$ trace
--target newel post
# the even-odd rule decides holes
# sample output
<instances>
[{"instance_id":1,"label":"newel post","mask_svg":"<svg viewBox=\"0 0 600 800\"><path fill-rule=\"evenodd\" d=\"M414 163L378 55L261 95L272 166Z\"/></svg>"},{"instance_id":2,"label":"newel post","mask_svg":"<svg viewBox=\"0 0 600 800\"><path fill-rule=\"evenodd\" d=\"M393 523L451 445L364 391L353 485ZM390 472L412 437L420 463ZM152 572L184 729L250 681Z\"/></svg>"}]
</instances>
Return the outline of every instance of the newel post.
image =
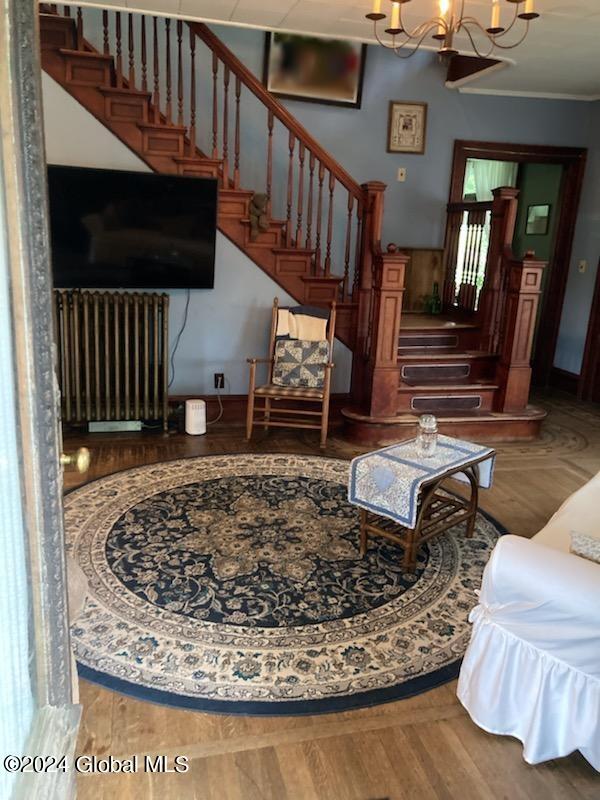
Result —
<instances>
[{"instance_id":1,"label":"newel post","mask_svg":"<svg viewBox=\"0 0 600 800\"><path fill-rule=\"evenodd\" d=\"M530 250L522 260L512 260L507 263L506 301L504 305L503 338L501 342L500 360L497 370L497 381L500 387L497 394L495 411L516 412L523 411L528 404L531 376L531 367L530 362L543 274L546 263L536 259Z\"/></svg>"},{"instance_id":2,"label":"newel post","mask_svg":"<svg viewBox=\"0 0 600 800\"><path fill-rule=\"evenodd\" d=\"M504 267L506 259L512 257L512 243L516 222L519 189L510 187L499 187L493 191L493 200L490 239L485 279L480 298L478 315L482 326L480 349L494 352L498 349L503 302L503 289L505 285Z\"/></svg>"},{"instance_id":3,"label":"newel post","mask_svg":"<svg viewBox=\"0 0 600 800\"><path fill-rule=\"evenodd\" d=\"M370 417L389 417L397 414L400 371L398 367L398 344L399 340L406 265L410 258L407 254L399 252L396 245L389 244L386 252L376 254L374 264L375 282L373 294L373 305L368 367L369 383L368 412Z\"/></svg>"},{"instance_id":4,"label":"newel post","mask_svg":"<svg viewBox=\"0 0 600 800\"><path fill-rule=\"evenodd\" d=\"M368 364L369 336L369 324L371 317L371 306L374 276L373 271L374 254L381 250L381 235L386 184L375 180L362 185L364 195L362 231L360 249L359 274L353 299L357 304L355 320L355 344L353 352L352 378L351 391L353 403L363 406L367 399L365 388L366 369Z\"/></svg>"}]
</instances>

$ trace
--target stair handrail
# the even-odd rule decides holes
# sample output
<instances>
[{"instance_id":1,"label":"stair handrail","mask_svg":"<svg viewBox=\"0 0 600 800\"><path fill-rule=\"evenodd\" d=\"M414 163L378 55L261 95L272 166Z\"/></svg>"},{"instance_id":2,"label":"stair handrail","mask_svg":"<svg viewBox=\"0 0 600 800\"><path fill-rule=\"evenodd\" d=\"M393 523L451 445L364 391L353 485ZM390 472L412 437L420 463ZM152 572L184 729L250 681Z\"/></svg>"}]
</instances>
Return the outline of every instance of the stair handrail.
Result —
<instances>
[{"instance_id":1,"label":"stair handrail","mask_svg":"<svg viewBox=\"0 0 600 800\"><path fill-rule=\"evenodd\" d=\"M309 132L263 85L254 75L204 23L187 21L187 24L192 30L220 59L239 79L273 114L326 168L354 197L361 201L365 198L361 187L333 157Z\"/></svg>"}]
</instances>

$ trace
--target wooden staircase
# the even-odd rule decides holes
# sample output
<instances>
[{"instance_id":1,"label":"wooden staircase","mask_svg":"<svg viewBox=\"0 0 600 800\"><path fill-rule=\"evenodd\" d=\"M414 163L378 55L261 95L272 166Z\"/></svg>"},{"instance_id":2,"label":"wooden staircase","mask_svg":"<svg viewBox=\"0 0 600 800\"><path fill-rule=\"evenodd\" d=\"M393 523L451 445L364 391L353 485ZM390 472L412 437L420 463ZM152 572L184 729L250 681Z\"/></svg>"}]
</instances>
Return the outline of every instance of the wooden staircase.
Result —
<instances>
[{"instance_id":1,"label":"wooden staircase","mask_svg":"<svg viewBox=\"0 0 600 800\"><path fill-rule=\"evenodd\" d=\"M498 357L494 354L476 349L480 336L480 328L472 323L456 322L450 319L413 314L404 314L404 326L400 331L398 351L398 364L400 368L400 378L398 390L398 412L433 413L438 415L467 412L490 411L493 406L494 394L498 387L494 380Z\"/></svg>"},{"instance_id":2,"label":"wooden staircase","mask_svg":"<svg viewBox=\"0 0 600 800\"><path fill-rule=\"evenodd\" d=\"M354 181L205 25L135 14L47 4L40 6L40 32L43 69L155 172L217 179L219 183L218 228L299 303L324 306L336 300L338 307L336 335L349 346L353 345L354 284L362 252L362 220L366 191ZM264 109L264 184L256 189L268 197L268 229L251 240L250 206L255 190L243 188L242 119L247 100L244 93ZM198 69L201 46L208 49L210 71ZM197 104L200 97L210 98L210 114ZM99 41L93 42L84 36L84 27L95 33ZM284 138L286 158L281 157L281 133ZM342 225L346 226L344 237L336 235Z\"/></svg>"},{"instance_id":3,"label":"wooden staircase","mask_svg":"<svg viewBox=\"0 0 600 800\"><path fill-rule=\"evenodd\" d=\"M516 216L516 190L498 190L491 207L490 247L478 312L466 306L467 315L439 319L401 313L407 257L393 244L382 250L381 237L385 185L374 181L360 186L205 25L118 11L45 4L40 6L42 68L155 172L217 179L219 193L218 228L297 302L320 306L337 303L336 336L354 351L350 403L343 413L348 434L366 444L392 441L414 435L416 415L430 411L439 417L442 430L455 435L501 439L534 438L545 413L528 406L531 344L544 264L530 258L516 261L509 250ZM253 238L249 210L255 192L266 196L267 228Z\"/></svg>"}]
</instances>

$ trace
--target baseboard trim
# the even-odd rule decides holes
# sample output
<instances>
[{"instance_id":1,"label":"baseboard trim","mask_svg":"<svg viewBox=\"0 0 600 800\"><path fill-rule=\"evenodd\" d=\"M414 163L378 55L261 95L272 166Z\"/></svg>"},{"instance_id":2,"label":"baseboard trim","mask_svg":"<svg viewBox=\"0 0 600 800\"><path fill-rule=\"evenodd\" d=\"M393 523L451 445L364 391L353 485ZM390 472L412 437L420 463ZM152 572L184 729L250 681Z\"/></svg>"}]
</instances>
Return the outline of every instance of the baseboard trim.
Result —
<instances>
[{"instance_id":1,"label":"baseboard trim","mask_svg":"<svg viewBox=\"0 0 600 800\"><path fill-rule=\"evenodd\" d=\"M579 387L580 376L569 371L556 367L552 367L549 377L549 385L553 388L577 396Z\"/></svg>"},{"instance_id":2,"label":"baseboard trim","mask_svg":"<svg viewBox=\"0 0 600 800\"><path fill-rule=\"evenodd\" d=\"M223 415L219 424L241 425L245 424L245 419L247 403L247 395L222 394L221 399L223 406ZM207 415L209 420L217 416L219 409L218 398L217 394L192 394L188 395L169 395L169 405L172 409L190 399L204 399L207 404ZM334 425L342 423L341 409L349 403L349 394L345 393L331 394L330 401L330 424Z\"/></svg>"}]
</instances>

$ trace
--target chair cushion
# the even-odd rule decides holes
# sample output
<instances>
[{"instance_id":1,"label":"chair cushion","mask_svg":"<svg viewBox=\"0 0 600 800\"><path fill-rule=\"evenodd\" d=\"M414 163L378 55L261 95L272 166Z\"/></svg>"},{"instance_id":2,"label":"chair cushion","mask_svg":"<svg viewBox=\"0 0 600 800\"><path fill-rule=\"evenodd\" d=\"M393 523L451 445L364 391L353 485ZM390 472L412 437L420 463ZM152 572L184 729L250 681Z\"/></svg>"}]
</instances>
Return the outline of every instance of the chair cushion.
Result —
<instances>
[{"instance_id":1,"label":"chair cushion","mask_svg":"<svg viewBox=\"0 0 600 800\"><path fill-rule=\"evenodd\" d=\"M286 398L288 397L307 400L322 400L324 396L324 392L322 390L315 388L284 386L270 384L266 384L255 389L255 395Z\"/></svg>"},{"instance_id":2,"label":"chair cushion","mask_svg":"<svg viewBox=\"0 0 600 800\"><path fill-rule=\"evenodd\" d=\"M281 339L276 342L272 383L276 385L288 387L322 388L324 383L325 367L329 360L329 352L328 343L325 339L320 341L292 340Z\"/></svg>"}]
</instances>

